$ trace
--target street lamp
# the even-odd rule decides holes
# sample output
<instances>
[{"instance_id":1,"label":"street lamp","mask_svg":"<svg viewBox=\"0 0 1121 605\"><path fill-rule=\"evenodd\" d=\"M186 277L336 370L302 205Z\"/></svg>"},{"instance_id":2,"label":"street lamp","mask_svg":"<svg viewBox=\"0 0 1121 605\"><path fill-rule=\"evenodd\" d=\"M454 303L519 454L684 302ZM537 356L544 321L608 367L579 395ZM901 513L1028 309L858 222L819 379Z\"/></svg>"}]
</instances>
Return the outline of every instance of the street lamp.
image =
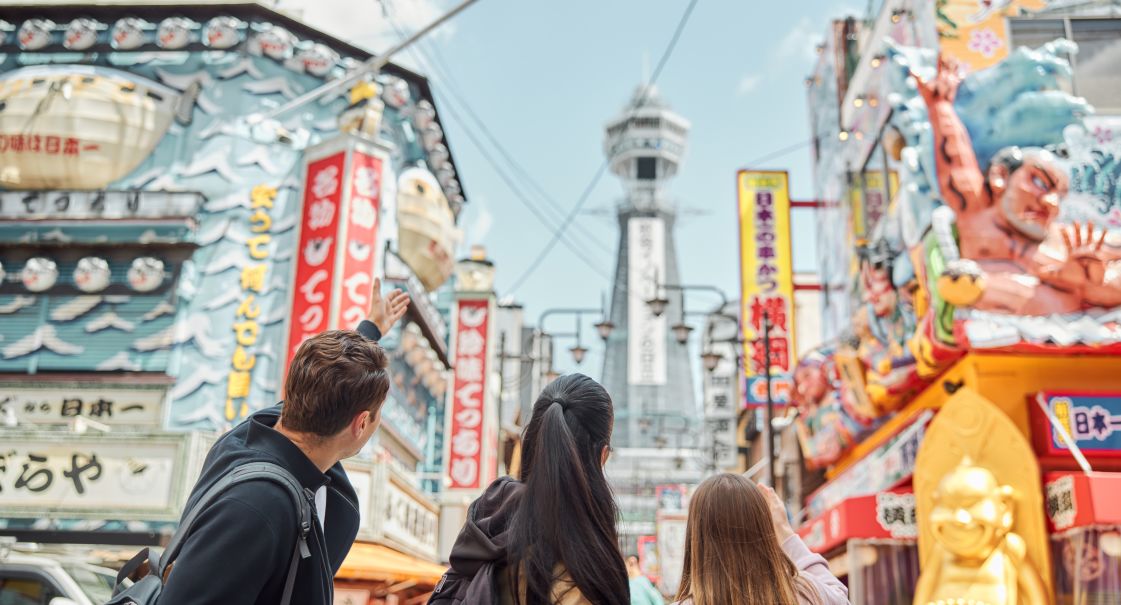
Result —
<instances>
[{"instance_id":1,"label":"street lamp","mask_svg":"<svg viewBox=\"0 0 1121 605\"><path fill-rule=\"evenodd\" d=\"M578 343L569 349L574 361L578 365L580 365L584 359L588 351L589 350Z\"/></svg>"},{"instance_id":2,"label":"street lamp","mask_svg":"<svg viewBox=\"0 0 1121 605\"><path fill-rule=\"evenodd\" d=\"M715 371L716 368L723 359L723 355L713 351L708 351L701 355L702 362L706 371L711 372Z\"/></svg>"},{"instance_id":3,"label":"street lamp","mask_svg":"<svg viewBox=\"0 0 1121 605\"><path fill-rule=\"evenodd\" d=\"M604 341L608 340L615 327L614 323L607 319L605 319L593 325L601 338Z\"/></svg>"},{"instance_id":4,"label":"street lamp","mask_svg":"<svg viewBox=\"0 0 1121 605\"><path fill-rule=\"evenodd\" d=\"M672 330L678 343L683 345L687 343L690 335L694 328L686 323L682 322L671 327Z\"/></svg>"},{"instance_id":5,"label":"street lamp","mask_svg":"<svg viewBox=\"0 0 1121 605\"><path fill-rule=\"evenodd\" d=\"M655 298L649 299L646 302L652 314L656 317L662 316L665 312L670 302L668 299L663 296L656 296Z\"/></svg>"}]
</instances>

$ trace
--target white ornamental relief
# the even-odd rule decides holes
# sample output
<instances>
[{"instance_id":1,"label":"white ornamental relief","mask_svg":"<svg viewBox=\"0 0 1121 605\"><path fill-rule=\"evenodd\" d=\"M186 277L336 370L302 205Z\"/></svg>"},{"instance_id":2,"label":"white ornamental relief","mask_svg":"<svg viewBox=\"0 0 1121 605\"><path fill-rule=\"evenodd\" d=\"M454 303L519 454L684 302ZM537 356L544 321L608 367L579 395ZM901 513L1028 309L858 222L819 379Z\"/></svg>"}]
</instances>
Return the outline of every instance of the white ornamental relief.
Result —
<instances>
[{"instance_id":1,"label":"white ornamental relief","mask_svg":"<svg viewBox=\"0 0 1121 605\"><path fill-rule=\"evenodd\" d=\"M310 205L308 223L308 229L313 231L328 227L332 224L336 210L336 204L332 201L328 199L320 199Z\"/></svg>"},{"instance_id":2,"label":"white ornamental relief","mask_svg":"<svg viewBox=\"0 0 1121 605\"><path fill-rule=\"evenodd\" d=\"M317 238L309 240L305 245L303 252L303 257L306 264L312 267L316 267L324 263L331 250L333 239L331 236L324 238Z\"/></svg>"},{"instance_id":3,"label":"white ornamental relief","mask_svg":"<svg viewBox=\"0 0 1121 605\"><path fill-rule=\"evenodd\" d=\"M364 197L357 197L353 200L350 220L353 224L366 230L373 229L376 223L377 213L373 203L370 198Z\"/></svg>"},{"instance_id":4,"label":"white ornamental relief","mask_svg":"<svg viewBox=\"0 0 1121 605\"><path fill-rule=\"evenodd\" d=\"M450 470L450 475L454 483L460 485L472 485L478 480L478 462L470 458L453 459Z\"/></svg>"},{"instance_id":5,"label":"white ornamental relief","mask_svg":"<svg viewBox=\"0 0 1121 605\"><path fill-rule=\"evenodd\" d=\"M338 192L339 182L339 171L337 166L330 166L316 173L312 187L312 192L315 198L324 198L333 195Z\"/></svg>"}]
</instances>

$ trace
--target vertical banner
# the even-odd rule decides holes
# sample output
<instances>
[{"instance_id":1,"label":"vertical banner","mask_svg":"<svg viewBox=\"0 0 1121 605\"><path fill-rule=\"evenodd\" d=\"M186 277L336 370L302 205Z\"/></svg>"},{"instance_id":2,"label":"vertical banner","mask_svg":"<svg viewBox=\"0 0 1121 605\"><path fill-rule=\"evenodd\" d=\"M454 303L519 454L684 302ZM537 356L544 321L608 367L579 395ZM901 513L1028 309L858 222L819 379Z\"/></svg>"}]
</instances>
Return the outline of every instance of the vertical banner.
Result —
<instances>
[{"instance_id":1,"label":"vertical banner","mask_svg":"<svg viewBox=\"0 0 1121 605\"><path fill-rule=\"evenodd\" d=\"M767 399L766 376L769 367L772 379L772 396L775 403L784 404L788 402L796 351L793 339L793 269L791 245L790 204L788 189L788 174L784 171L745 171L737 173L741 284L741 321L747 360L745 364L746 386L745 400L747 405L764 405ZM764 317L768 318L771 327L769 343L764 343ZM769 360L765 353L769 344Z\"/></svg>"},{"instance_id":2,"label":"vertical banner","mask_svg":"<svg viewBox=\"0 0 1121 605\"><path fill-rule=\"evenodd\" d=\"M665 385L667 373L667 321L665 315L656 318L646 301L658 297L658 283L666 281L665 224L662 219L654 217L635 217L628 220L628 262L629 266L628 285L629 324L628 343L628 383L634 385Z\"/></svg>"},{"instance_id":3,"label":"vertical banner","mask_svg":"<svg viewBox=\"0 0 1121 605\"><path fill-rule=\"evenodd\" d=\"M736 467L738 462L737 438L736 440L738 404L736 395L738 379L735 354L733 350L730 355L726 354L714 370L705 374L704 402L706 434L712 445L712 458L710 462L716 470L730 469Z\"/></svg>"},{"instance_id":4,"label":"vertical banner","mask_svg":"<svg viewBox=\"0 0 1121 605\"><path fill-rule=\"evenodd\" d=\"M480 490L486 486L485 480L493 474L487 470L487 457L493 458L496 443L488 443L488 392L486 379L490 322L490 298L458 300L454 314L453 349L455 355L453 389L450 394L445 436L446 486L449 490Z\"/></svg>"},{"instance_id":5,"label":"vertical banner","mask_svg":"<svg viewBox=\"0 0 1121 605\"><path fill-rule=\"evenodd\" d=\"M367 141L348 135L328 141L309 151L296 251L295 273L284 371L301 344L310 337L329 329L353 329L366 315L374 276L378 273L378 220L382 198L381 190L388 157L384 149Z\"/></svg>"},{"instance_id":6,"label":"vertical banner","mask_svg":"<svg viewBox=\"0 0 1121 605\"><path fill-rule=\"evenodd\" d=\"M659 580L658 587L663 594L677 594L684 564L684 551L686 538L687 516L685 512L661 512L657 513L656 529L658 557L662 574Z\"/></svg>"}]
</instances>

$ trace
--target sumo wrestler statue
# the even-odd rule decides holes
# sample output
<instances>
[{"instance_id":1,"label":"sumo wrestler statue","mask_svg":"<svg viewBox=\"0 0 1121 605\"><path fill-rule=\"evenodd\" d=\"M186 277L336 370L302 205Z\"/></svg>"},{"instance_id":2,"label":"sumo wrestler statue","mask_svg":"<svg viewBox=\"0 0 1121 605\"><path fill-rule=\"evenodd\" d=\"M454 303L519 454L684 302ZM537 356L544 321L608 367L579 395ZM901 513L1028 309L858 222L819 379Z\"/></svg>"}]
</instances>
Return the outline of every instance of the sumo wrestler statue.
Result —
<instances>
[{"instance_id":1,"label":"sumo wrestler statue","mask_svg":"<svg viewBox=\"0 0 1121 605\"><path fill-rule=\"evenodd\" d=\"M953 224L938 237L939 247L950 249L945 270L938 278L938 293L950 305L1028 316L1078 312L1091 307L1110 308L1121 305L1121 250L1108 244L1105 231L1090 224L1059 224L1060 203L1068 191L1068 177L1051 152L1040 148L1005 147L992 158L987 173L983 172L974 152L970 136L952 104L962 80L955 65L942 58L934 81L925 82L915 76L927 107L934 137L936 169L943 202L953 215Z\"/></svg>"},{"instance_id":2,"label":"sumo wrestler statue","mask_svg":"<svg viewBox=\"0 0 1121 605\"><path fill-rule=\"evenodd\" d=\"M956 468L943 478L934 494L929 520L934 543L924 564L915 592L913 605L1046 605L1049 600L1040 575L1027 557L1025 541L1013 531L1015 491L1009 486L1000 486L990 470L974 465L967 456Z\"/></svg>"}]
</instances>

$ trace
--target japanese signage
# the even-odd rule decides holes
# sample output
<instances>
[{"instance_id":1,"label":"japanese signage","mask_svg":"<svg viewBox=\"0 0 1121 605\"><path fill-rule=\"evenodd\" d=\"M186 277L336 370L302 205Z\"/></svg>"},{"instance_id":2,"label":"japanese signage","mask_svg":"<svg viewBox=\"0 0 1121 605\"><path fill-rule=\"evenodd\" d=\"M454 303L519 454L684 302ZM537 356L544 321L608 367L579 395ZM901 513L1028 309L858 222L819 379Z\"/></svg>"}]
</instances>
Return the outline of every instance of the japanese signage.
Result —
<instances>
[{"instance_id":1,"label":"japanese signage","mask_svg":"<svg viewBox=\"0 0 1121 605\"><path fill-rule=\"evenodd\" d=\"M143 426L158 427L162 419L162 406L167 387L160 385L138 386L111 385L103 383L77 382L20 382L0 383L0 418L13 414L19 425L65 425L77 416L83 416L111 426Z\"/></svg>"},{"instance_id":2,"label":"japanese signage","mask_svg":"<svg viewBox=\"0 0 1121 605\"><path fill-rule=\"evenodd\" d=\"M908 493L880 492L875 495L876 509L876 522L893 538L917 538L917 532L918 528L914 493Z\"/></svg>"},{"instance_id":3,"label":"japanese signage","mask_svg":"<svg viewBox=\"0 0 1121 605\"><path fill-rule=\"evenodd\" d=\"M852 205L853 227L856 237L861 238L871 238L876 226L887 211L891 199L894 195L898 188L898 174L892 170L889 174L889 180L890 188L885 189L884 176L884 170L876 169L861 173L852 173L853 180L850 192Z\"/></svg>"},{"instance_id":4,"label":"japanese signage","mask_svg":"<svg viewBox=\"0 0 1121 605\"><path fill-rule=\"evenodd\" d=\"M1046 7L1048 0L1006 0L999 2L988 0L943 0L937 3L935 23L940 40L939 45L943 54L957 61L970 71L981 70L996 64L1008 56L1010 50L1007 17L1037 11Z\"/></svg>"},{"instance_id":5,"label":"japanese signage","mask_svg":"<svg viewBox=\"0 0 1121 605\"><path fill-rule=\"evenodd\" d=\"M205 440L198 434L77 435L62 433L20 431L7 434L0 448L0 508L7 517L41 517L46 510L61 517L105 517L105 510L125 512L128 519L177 519L187 490L197 474L211 440Z\"/></svg>"},{"instance_id":6,"label":"japanese signage","mask_svg":"<svg viewBox=\"0 0 1121 605\"><path fill-rule=\"evenodd\" d=\"M352 458L344 463L346 474L357 496L360 519L358 539L373 539L375 536L373 532L374 519L371 517L370 510L371 499L373 495L372 485L373 481L373 474L368 462L362 461L356 458Z\"/></svg>"},{"instance_id":7,"label":"japanese signage","mask_svg":"<svg viewBox=\"0 0 1121 605\"><path fill-rule=\"evenodd\" d=\"M687 510L687 496L688 490L686 486L681 484L673 484L669 485L659 485L655 488L657 504L657 510L662 511L683 511Z\"/></svg>"},{"instance_id":8,"label":"japanese signage","mask_svg":"<svg viewBox=\"0 0 1121 605\"><path fill-rule=\"evenodd\" d=\"M235 333L236 345L231 357L225 405L225 418L229 421L247 417L249 413L248 399L251 388L252 372L256 364L256 356L253 350L261 330L258 319L262 311L256 297L267 289L269 246L271 239L270 231L272 223L271 212L277 193L276 188L261 184L250 192L250 235L246 241L250 263L242 269L240 276L241 301L236 310L232 329Z\"/></svg>"},{"instance_id":9,"label":"japanese signage","mask_svg":"<svg viewBox=\"0 0 1121 605\"><path fill-rule=\"evenodd\" d=\"M1051 531L1058 532L1077 527L1108 526L1121 525L1121 508L1116 504L1121 497L1121 474L1109 472L1097 472L1087 473L1077 472L1072 474L1058 473L1048 473L1044 478L1046 500L1045 505Z\"/></svg>"},{"instance_id":10,"label":"japanese signage","mask_svg":"<svg viewBox=\"0 0 1121 605\"><path fill-rule=\"evenodd\" d=\"M802 526L798 531L808 547L817 553L828 553L850 540L892 540L911 541L917 539L917 518L914 493L909 488L879 492L846 499Z\"/></svg>"},{"instance_id":11,"label":"japanese signage","mask_svg":"<svg viewBox=\"0 0 1121 605\"><path fill-rule=\"evenodd\" d=\"M378 267L378 220L386 156L382 148L345 136L324 144L308 165L305 180L299 237L296 250L297 256L286 360L290 362L300 344L312 336L329 329L353 329L367 314L373 281ZM341 146L343 150L323 155L326 151Z\"/></svg>"},{"instance_id":12,"label":"japanese signage","mask_svg":"<svg viewBox=\"0 0 1121 605\"><path fill-rule=\"evenodd\" d=\"M384 497L385 507L383 511L382 530L383 535L429 559L437 559L439 515L435 505L424 501L411 490L400 486L394 480L387 481Z\"/></svg>"},{"instance_id":13,"label":"japanese signage","mask_svg":"<svg viewBox=\"0 0 1121 605\"><path fill-rule=\"evenodd\" d=\"M663 294L658 291L659 282L666 281L665 226L663 219L652 217L635 217L628 220L628 259L629 265L628 286L628 383L634 385L665 385L667 372L667 322L665 314L656 318L646 302Z\"/></svg>"},{"instance_id":14,"label":"japanese signage","mask_svg":"<svg viewBox=\"0 0 1121 605\"><path fill-rule=\"evenodd\" d=\"M54 156L81 157L92 152L100 151L100 145L96 143L79 139L75 137L64 137L52 135L12 133L0 133L0 154L25 155L34 155L45 159Z\"/></svg>"},{"instance_id":15,"label":"japanese signage","mask_svg":"<svg viewBox=\"0 0 1121 605\"><path fill-rule=\"evenodd\" d=\"M1057 530L1063 530L1074 526L1077 510L1073 476L1067 475L1045 485L1046 494L1046 507L1048 517L1053 527Z\"/></svg>"},{"instance_id":16,"label":"japanese signage","mask_svg":"<svg viewBox=\"0 0 1121 605\"><path fill-rule=\"evenodd\" d=\"M453 389L449 396L448 429L445 433L447 487L453 490L476 490L485 487L484 480L486 459L484 452L493 458L497 443L485 444L487 434L485 428L488 405L486 373L490 322L490 301L486 299L464 299L458 301L455 309L454 350L455 356Z\"/></svg>"},{"instance_id":17,"label":"japanese signage","mask_svg":"<svg viewBox=\"0 0 1121 605\"><path fill-rule=\"evenodd\" d=\"M745 340L747 385L746 400L748 405L766 404L765 377L769 368L772 379L772 396L777 403L785 403L789 398L779 399L777 393L789 393L793 368L796 362L793 329L793 267L792 263L788 177L786 172L740 171L738 175L738 203L740 238L743 334ZM759 398L758 383L763 383L763 397ZM765 332L769 323L769 337Z\"/></svg>"},{"instance_id":18,"label":"japanese signage","mask_svg":"<svg viewBox=\"0 0 1121 605\"><path fill-rule=\"evenodd\" d=\"M660 574L660 568L657 553L657 536L649 535L637 537L637 549L639 561L639 567L645 576L657 578Z\"/></svg>"},{"instance_id":19,"label":"japanese signage","mask_svg":"<svg viewBox=\"0 0 1121 605\"><path fill-rule=\"evenodd\" d=\"M738 400L736 393L738 380L737 371L737 364L734 358L726 355L718 364L716 368L705 376L704 395L706 433L712 447L712 462L718 470L737 466L738 456L736 436L737 424Z\"/></svg>"},{"instance_id":20,"label":"japanese signage","mask_svg":"<svg viewBox=\"0 0 1121 605\"><path fill-rule=\"evenodd\" d=\"M1121 457L1121 393L1044 393L1044 400L1052 413L1064 427L1077 446L1087 458L1100 457ZM1047 437L1043 455L1067 454L1067 445L1054 427L1041 418L1036 423Z\"/></svg>"},{"instance_id":21,"label":"japanese signage","mask_svg":"<svg viewBox=\"0 0 1121 605\"><path fill-rule=\"evenodd\" d=\"M670 513L658 512L657 517L657 549L662 575L659 582L659 589L665 594L676 594L680 583L682 570L684 565L684 554L686 539L687 516L684 512Z\"/></svg>"},{"instance_id":22,"label":"japanese signage","mask_svg":"<svg viewBox=\"0 0 1121 605\"><path fill-rule=\"evenodd\" d=\"M168 217L194 217L202 200L201 194L189 192L142 191L8 191L0 192L0 220L82 219L163 218Z\"/></svg>"},{"instance_id":23,"label":"japanese signage","mask_svg":"<svg viewBox=\"0 0 1121 605\"><path fill-rule=\"evenodd\" d=\"M816 516L847 499L889 489L905 480L913 474L916 456L927 426L934 415L934 411L926 410L920 414L905 428L879 448L850 467L809 496L806 508L810 516Z\"/></svg>"}]
</instances>

